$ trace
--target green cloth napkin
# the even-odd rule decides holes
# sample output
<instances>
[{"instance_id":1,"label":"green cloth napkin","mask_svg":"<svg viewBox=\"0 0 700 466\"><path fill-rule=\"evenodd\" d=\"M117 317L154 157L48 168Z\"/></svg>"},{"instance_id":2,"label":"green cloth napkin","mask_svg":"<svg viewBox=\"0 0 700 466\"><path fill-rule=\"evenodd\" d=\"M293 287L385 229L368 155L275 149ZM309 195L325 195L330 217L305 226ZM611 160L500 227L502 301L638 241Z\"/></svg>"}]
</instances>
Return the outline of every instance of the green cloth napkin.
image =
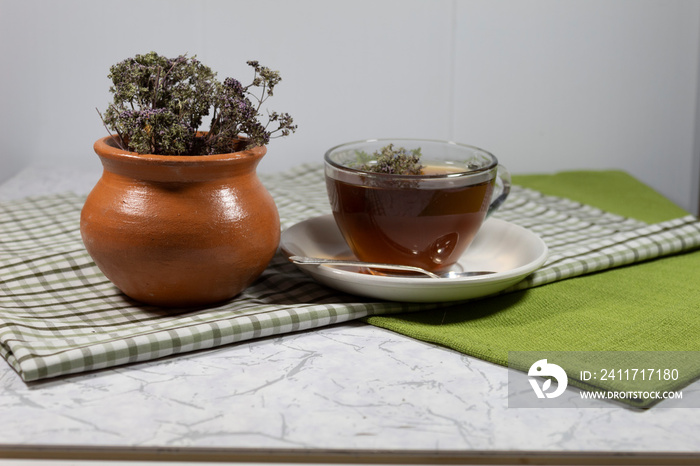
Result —
<instances>
[{"instance_id":1,"label":"green cloth napkin","mask_svg":"<svg viewBox=\"0 0 700 466\"><path fill-rule=\"evenodd\" d=\"M533 189L548 195L563 197L596 207L608 212L640 220L649 223L655 223L689 215L686 211L654 190L623 171L569 171L550 175L513 175L513 183Z\"/></svg>"},{"instance_id":2,"label":"green cloth napkin","mask_svg":"<svg viewBox=\"0 0 700 466\"><path fill-rule=\"evenodd\" d=\"M371 300L341 293L316 283L279 253L258 280L235 299L217 306L176 311L145 306L124 297L101 273L82 246L79 230L79 214L85 197L67 193L0 202L0 355L27 381L132 363L261 337L309 329L368 316L402 313L401 318L370 322L430 341L436 333L450 337L437 342L479 357L504 363L504 351L515 348L507 343L507 327L512 321L533 326L527 330L538 331L537 322L564 309L546 300L523 308L518 306L541 295L550 296L544 284L562 280L565 287L576 281L567 278L700 247L700 225L692 215L652 224L606 212L590 206L516 186L506 204L495 214L506 220L519 223L541 234L550 247L552 263L538 270L504 296L443 311L444 303L414 304ZM280 174L260 176L278 204L283 229L304 219L330 213L321 164L299 166ZM617 330L608 328L607 333L629 332L629 319L620 319ZM582 308L588 309L591 297L582 291L578 300ZM676 320L666 322L675 333L683 330ZM539 287L527 292L512 292L517 289ZM568 325L578 318L573 311ZM590 342L585 332L577 336ZM608 344L599 344L601 350L612 347ZM568 337L562 340L578 348ZM403 313L425 311L414 315Z\"/></svg>"},{"instance_id":3,"label":"green cloth napkin","mask_svg":"<svg viewBox=\"0 0 700 466\"><path fill-rule=\"evenodd\" d=\"M421 340L442 345L497 364L508 365L508 351L638 351L643 352L700 351L700 252L691 252L559 281L535 288L462 304L444 310L365 318L366 322ZM689 215L684 210L629 175L618 171L579 171L547 175L515 176L513 182L549 195L563 196L617 214L649 222L660 222ZM668 360L669 365L677 364L683 372L683 380L662 382L656 385L659 390L677 389L700 376L700 354L693 360ZM624 385L619 381L600 385L603 389L614 390ZM564 367L571 377L578 373L578 367ZM647 406L644 402L632 404Z\"/></svg>"}]
</instances>

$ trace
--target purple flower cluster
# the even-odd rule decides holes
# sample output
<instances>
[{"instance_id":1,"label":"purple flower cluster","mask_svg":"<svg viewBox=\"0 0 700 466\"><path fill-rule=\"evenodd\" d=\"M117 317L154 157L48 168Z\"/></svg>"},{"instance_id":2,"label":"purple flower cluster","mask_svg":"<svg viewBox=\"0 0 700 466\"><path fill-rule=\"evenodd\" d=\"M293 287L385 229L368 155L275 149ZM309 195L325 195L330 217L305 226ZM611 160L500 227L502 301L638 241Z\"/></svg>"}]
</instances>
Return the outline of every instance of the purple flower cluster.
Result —
<instances>
[{"instance_id":1,"label":"purple flower cluster","mask_svg":"<svg viewBox=\"0 0 700 466\"><path fill-rule=\"evenodd\" d=\"M242 84L238 80L229 77L224 80L223 85L227 89L232 93L236 95L244 95L245 90Z\"/></svg>"}]
</instances>

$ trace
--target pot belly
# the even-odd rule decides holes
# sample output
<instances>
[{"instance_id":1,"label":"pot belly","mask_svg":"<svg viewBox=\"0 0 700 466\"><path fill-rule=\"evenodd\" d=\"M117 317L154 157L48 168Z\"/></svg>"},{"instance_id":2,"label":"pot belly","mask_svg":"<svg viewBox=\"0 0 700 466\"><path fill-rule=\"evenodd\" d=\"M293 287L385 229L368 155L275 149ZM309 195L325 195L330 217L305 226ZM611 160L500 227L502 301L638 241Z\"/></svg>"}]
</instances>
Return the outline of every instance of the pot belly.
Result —
<instances>
[{"instance_id":1,"label":"pot belly","mask_svg":"<svg viewBox=\"0 0 700 466\"><path fill-rule=\"evenodd\" d=\"M262 273L277 249L280 232L277 210L269 193L263 188L243 191L225 186L209 187L193 185L183 186L155 186L135 185L128 188L100 181L88 197L81 215L81 233L86 249L105 276L128 296L138 301L159 306L182 307L206 305L233 298L249 285Z\"/></svg>"}]
</instances>

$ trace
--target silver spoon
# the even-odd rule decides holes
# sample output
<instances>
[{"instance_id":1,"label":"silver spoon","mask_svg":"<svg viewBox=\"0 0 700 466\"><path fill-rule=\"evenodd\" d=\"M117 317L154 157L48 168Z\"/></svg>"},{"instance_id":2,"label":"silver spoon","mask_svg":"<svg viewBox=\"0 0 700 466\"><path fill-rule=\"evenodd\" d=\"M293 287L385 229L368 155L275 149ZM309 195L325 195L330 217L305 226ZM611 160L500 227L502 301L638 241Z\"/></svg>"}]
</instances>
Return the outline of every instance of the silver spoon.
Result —
<instances>
[{"instance_id":1,"label":"silver spoon","mask_svg":"<svg viewBox=\"0 0 700 466\"><path fill-rule=\"evenodd\" d=\"M392 270L411 271L423 274L431 278L439 279L440 278L460 278L497 273L492 271L445 272L440 274L436 274L421 268L412 266L391 264L362 262L363 261L305 257L293 255L289 257L290 261L297 264L317 264L354 266Z\"/></svg>"}]
</instances>

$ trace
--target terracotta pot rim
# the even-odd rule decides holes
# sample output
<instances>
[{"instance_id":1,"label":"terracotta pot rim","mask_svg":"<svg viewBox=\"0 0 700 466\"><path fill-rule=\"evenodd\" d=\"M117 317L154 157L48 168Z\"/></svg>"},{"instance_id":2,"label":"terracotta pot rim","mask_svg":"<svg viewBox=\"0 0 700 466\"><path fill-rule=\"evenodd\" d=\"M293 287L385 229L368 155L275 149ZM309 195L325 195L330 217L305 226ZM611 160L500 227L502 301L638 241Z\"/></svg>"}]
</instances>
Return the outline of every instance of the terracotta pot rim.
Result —
<instances>
[{"instance_id":1,"label":"terracotta pot rim","mask_svg":"<svg viewBox=\"0 0 700 466\"><path fill-rule=\"evenodd\" d=\"M265 146L259 146L237 152L208 155L192 156L145 154L141 154L124 150L108 142L114 140L118 135L111 135L98 139L94 144L94 150L98 155L116 159L128 159L133 161L150 162L162 164L182 165L193 164L199 165L203 163L212 162L220 162L233 161L248 158L254 158L258 159L262 157L266 154L267 150Z\"/></svg>"}]
</instances>

